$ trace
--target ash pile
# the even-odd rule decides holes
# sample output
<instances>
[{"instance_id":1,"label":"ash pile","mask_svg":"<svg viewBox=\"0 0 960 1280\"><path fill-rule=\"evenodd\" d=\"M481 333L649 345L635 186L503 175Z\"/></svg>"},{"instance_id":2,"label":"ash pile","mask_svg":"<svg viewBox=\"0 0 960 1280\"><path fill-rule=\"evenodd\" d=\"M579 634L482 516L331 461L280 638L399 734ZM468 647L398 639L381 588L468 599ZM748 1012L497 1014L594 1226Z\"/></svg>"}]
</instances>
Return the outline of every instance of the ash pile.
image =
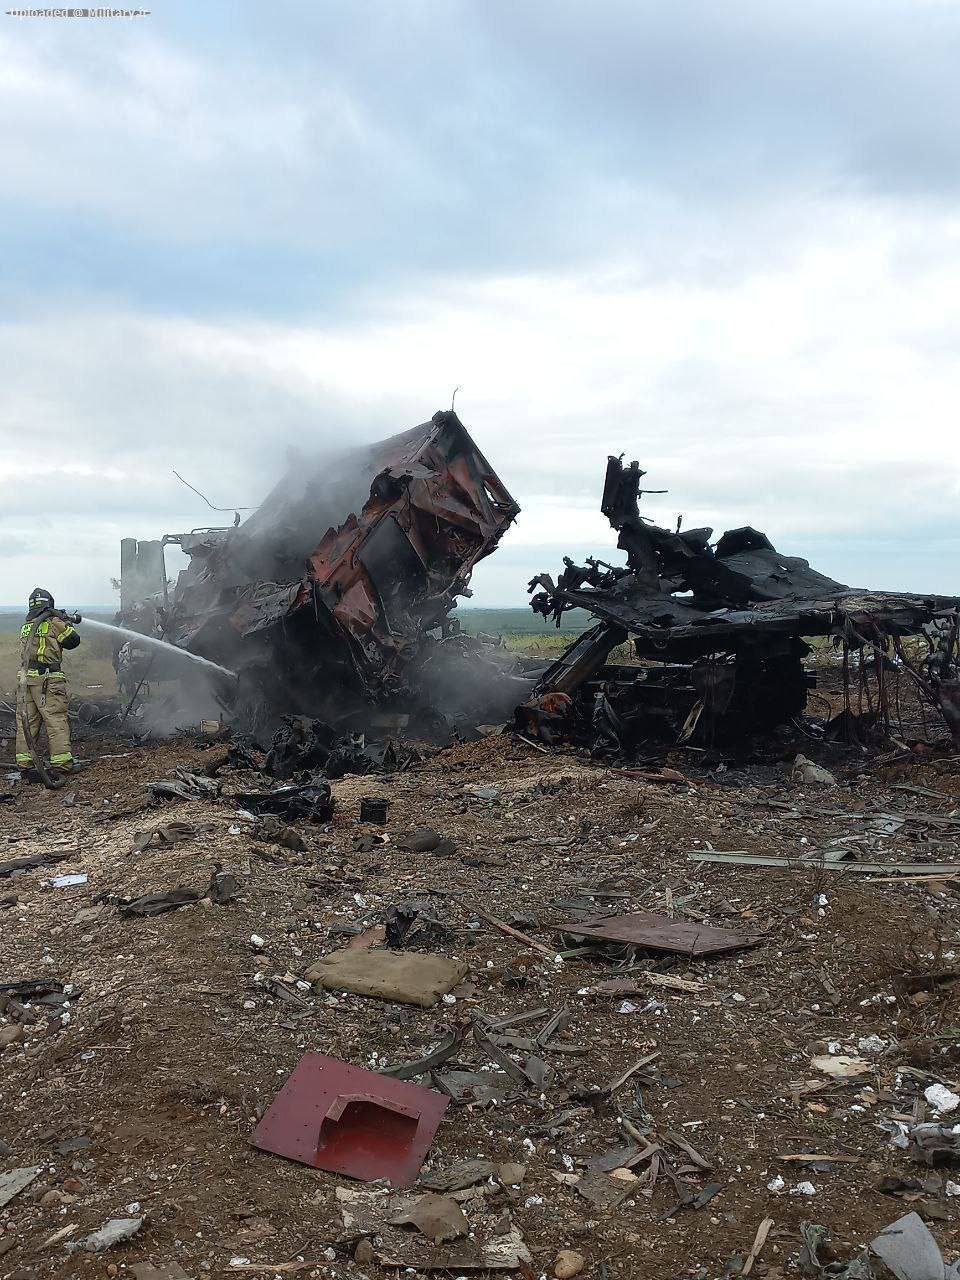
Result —
<instances>
[{"instance_id":1,"label":"ash pile","mask_svg":"<svg viewBox=\"0 0 960 1280\"><path fill-rule=\"evenodd\" d=\"M462 633L451 614L459 597L468 596L472 568L494 550L520 509L454 412L439 412L428 422L383 441L294 466L247 521L225 528L202 528L147 543L126 539L121 549L121 624L212 660L238 674L237 687L226 695L203 678L177 668L176 707L166 709L173 724L183 708L224 719L264 740L275 732L310 735L315 744L362 732L377 738L397 734L441 743L484 723L502 723L529 693L539 667ZM133 643L118 664L125 692L169 681L172 671ZM173 543L191 558L171 592L167 586L163 549Z\"/></svg>"},{"instance_id":2,"label":"ash pile","mask_svg":"<svg viewBox=\"0 0 960 1280\"><path fill-rule=\"evenodd\" d=\"M529 582L532 610L558 622L569 609L585 609L597 619L538 680L531 698L517 710L517 727L550 743L572 737L600 754L635 755L649 745L667 743L725 747L793 725L805 734L875 745L909 732L901 717L904 691L960 749L960 665L957 597L853 589L813 569L805 559L780 554L765 535L750 526L727 531L713 544L711 527L674 531L656 526L640 514L642 468L612 455L608 460L600 508L616 531L625 566L590 558L580 566L567 557L556 581L544 572ZM816 667L807 661L819 637L834 658L842 705L840 712L818 720L805 714L818 679ZM628 645L628 661L610 662L615 649Z\"/></svg>"}]
</instances>

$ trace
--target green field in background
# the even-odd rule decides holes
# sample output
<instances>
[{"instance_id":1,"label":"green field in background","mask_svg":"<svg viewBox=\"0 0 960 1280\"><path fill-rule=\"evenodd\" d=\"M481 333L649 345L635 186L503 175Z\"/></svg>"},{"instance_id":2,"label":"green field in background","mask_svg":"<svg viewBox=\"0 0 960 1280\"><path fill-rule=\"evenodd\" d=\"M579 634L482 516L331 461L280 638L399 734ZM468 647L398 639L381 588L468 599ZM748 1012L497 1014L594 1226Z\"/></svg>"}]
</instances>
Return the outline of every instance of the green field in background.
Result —
<instances>
[{"instance_id":1,"label":"green field in background","mask_svg":"<svg viewBox=\"0 0 960 1280\"><path fill-rule=\"evenodd\" d=\"M470 608L459 608L453 616L459 619L463 630L471 634L482 633L507 636L551 636L561 635L569 637L579 634L594 623L592 617L586 611L577 609L564 613L559 632L552 620L545 619L527 607L500 609Z\"/></svg>"},{"instance_id":2,"label":"green field in background","mask_svg":"<svg viewBox=\"0 0 960 1280\"><path fill-rule=\"evenodd\" d=\"M481 632L497 635L557 635L557 630L552 621L546 620L526 607L501 609L461 608L453 615L460 620L462 628L470 634ZM559 634L570 636L578 634L592 623L590 615L580 609L564 613ZM26 608L0 606L0 635L18 633L25 615ZM112 621L116 609L101 606L85 609L80 605L80 613L107 622Z\"/></svg>"}]
</instances>

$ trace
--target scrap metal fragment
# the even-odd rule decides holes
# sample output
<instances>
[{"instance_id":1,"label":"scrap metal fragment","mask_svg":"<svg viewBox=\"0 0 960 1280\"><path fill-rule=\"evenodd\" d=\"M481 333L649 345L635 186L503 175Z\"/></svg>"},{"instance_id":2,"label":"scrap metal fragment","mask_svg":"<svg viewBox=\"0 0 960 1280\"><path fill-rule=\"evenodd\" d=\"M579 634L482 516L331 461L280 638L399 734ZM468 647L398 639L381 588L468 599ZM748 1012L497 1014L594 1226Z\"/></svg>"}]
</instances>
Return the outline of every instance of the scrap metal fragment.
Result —
<instances>
[{"instance_id":1,"label":"scrap metal fragment","mask_svg":"<svg viewBox=\"0 0 960 1280\"><path fill-rule=\"evenodd\" d=\"M367 1181L385 1177L397 1188L413 1184L450 1099L443 1094L356 1067L322 1055L308 1054L303 1056L255 1130L252 1141L258 1148L319 1168Z\"/></svg>"},{"instance_id":2,"label":"scrap metal fragment","mask_svg":"<svg viewBox=\"0 0 960 1280\"><path fill-rule=\"evenodd\" d=\"M479 1072L475 1071L449 1071L441 1074L434 1072L431 1076L432 1082L455 1103L461 1105L477 1104L485 1105L495 1102L503 1102L515 1092L511 1087L511 1077L502 1071Z\"/></svg>"},{"instance_id":3,"label":"scrap metal fragment","mask_svg":"<svg viewBox=\"0 0 960 1280\"><path fill-rule=\"evenodd\" d=\"M946 1159L960 1159L960 1126L932 1122L912 1126L908 1129L903 1143L910 1158L933 1166L940 1156Z\"/></svg>"},{"instance_id":4,"label":"scrap metal fragment","mask_svg":"<svg viewBox=\"0 0 960 1280\"><path fill-rule=\"evenodd\" d=\"M663 1130L660 1135L664 1141L684 1152L696 1166L705 1171L712 1167L711 1163L696 1150L682 1135L670 1130Z\"/></svg>"},{"instance_id":5,"label":"scrap metal fragment","mask_svg":"<svg viewBox=\"0 0 960 1280\"><path fill-rule=\"evenodd\" d=\"M41 1171L42 1166L16 1168L0 1175L0 1208L2 1208L17 1196L36 1179Z\"/></svg>"},{"instance_id":6,"label":"scrap metal fragment","mask_svg":"<svg viewBox=\"0 0 960 1280\"><path fill-rule=\"evenodd\" d=\"M609 1173L615 1169L622 1168L629 1168L641 1158L644 1149L637 1143L633 1143L629 1146L615 1148L586 1159L584 1163L587 1172Z\"/></svg>"},{"instance_id":7,"label":"scrap metal fragment","mask_svg":"<svg viewBox=\"0 0 960 1280\"><path fill-rule=\"evenodd\" d=\"M148 1262L134 1263L130 1264L130 1268L135 1280L190 1280L188 1273L173 1259L164 1261L157 1266Z\"/></svg>"},{"instance_id":8,"label":"scrap metal fragment","mask_svg":"<svg viewBox=\"0 0 960 1280\"><path fill-rule=\"evenodd\" d=\"M92 1253L103 1252L117 1244L129 1239L139 1231L143 1225L145 1217L137 1217L112 1219L97 1230L82 1240L68 1243L67 1248L71 1252L81 1250Z\"/></svg>"},{"instance_id":9,"label":"scrap metal fragment","mask_svg":"<svg viewBox=\"0 0 960 1280\"><path fill-rule=\"evenodd\" d=\"M552 1016L536 1036L536 1043L542 1048L547 1047L551 1039L568 1025L572 1018L573 1012L569 1006L565 1006Z\"/></svg>"},{"instance_id":10,"label":"scrap metal fragment","mask_svg":"<svg viewBox=\"0 0 960 1280\"><path fill-rule=\"evenodd\" d=\"M431 948L441 944L450 936L450 928L436 915L433 903L423 899L408 899L390 905L385 915L385 937L388 949L397 949L417 946Z\"/></svg>"},{"instance_id":11,"label":"scrap metal fragment","mask_svg":"<svg viewBox=\"0 0 960 1280\"><path fill-rule=\"evenodd\" d=\"M79 850L74 851L43 853L0 863L0 879L6 878L25 871L73 859L79 856Z\"/></svg>"},{"instance_id":12,"label":"scrap metal fragment","mask_svg":"<svg viewBox=\"0 0 960 1280\"><path fill-rule=\"evenodd\" d=\"M220 782L189 771L182 768L174 770L173 777L157 780L146 785L152 799L175 798L190 800L205 798L214 798L220 794Z\"/></svg>"},{"instance_id":13,"label":"scrap metal fragment","mask_svg":"<svg viewBox=\"0 0 960 1280\"><path fill-rule=\"evenodd\" d=\"M725 1187L722 1183L708 1183L694 1196L686 1196L676 1205L672 1208L667 1210L662 1216L666 1218L674 1218L678 1212L687 1209L701 1209L711 1202Z\"/></svg>"},{"instance_id":14,"label":"scrap metal fragment","mask_svg":"<svg viewBox=\"0 0 960 1280\"><path fill-rule=\"evenodd\" d=\"M432 828L422 827L398 838L396 842L398 849L409 852L434 852L444 843L444 837Z\"/></svg>"},{"instance_id":15,"label":"scrap metal fragment","mask_svg":"<svg viewBox=\"0 0 960 1280\"><path fill-rule=\"evenodd\" d=\"M614 1179L601 1172L590 1172L582 1176L575 1184L576 1191L598 1209L609 1211L617 1207L630 1193L630 1185L618 1179Z\"/></svg>"},{"instance_id":16,"label":"scrap metal fragment","mask_svg":"<svg viewBox=\"0 0 960 1280\"><path fill-rule=\"evenodd\" d=\"M516 1270L531 1263L531 1256L518 1229L514 1225L505 1235L493 1237L482 1243L471 1242L431 1247L414 1238L401 1236L373 1244L375 1254L382 1266L407 1268L417 1271L449 1271L455 1273L463 1271Z\"/></svg>"},{"instance_id":17,"label":"scrap metal fragment","mask_svg":"<svg viewBox=\"0 0 960 1280\"><path fill-rule=\"evenodd\" d=\"M183 887L178 887L167 891L145 895L129 901L121 901L119 905L119 913L126 918L139 918L157 916L175 910L180 907L198 902L204 894L199 890Z\"/></svg>"},{"instance_id":18,"label":"scrap metal fragment","mask_svg":"<svg viewBox=\"0 0 960 1280\"><path fill-rule=\"evenodd\" d=\"M134 851L144 852L156 836L159 845L172 845L191 839L202 832L212 829L212 824L195 825L184 821L173 820L156 826L147 830L134 832Z\"/></svg>"},{"instance_id":19,"label":"scrap metal fragment","mask_svg":"<svg viewBox=\"0 0 960 1280\"><path fill-rule=\"evenodd\" d=\"M533 1082L522 1067L516 1064L510 1056L499 1048L494 1041L483 1029L478 1020L474 1020L472 1028L473 1038L477 1046L487 1057L489 1061L494 1063L515 1083L525 1088L529 1084Z\"/></svg>"},{"instance_id":20,"label":"scrap metal fragment","mask_svg":"<svg viewBox=\"0 0 960 1280\"><path fill-rule=\"evenodd\" d=\"M449 1193L459 1191L491 1178L497 1171L497 1165L491 1161L482 1159L463 1160L444 1170L435 1170L420 1179L420 1184L432 1190Z\"/></svg>"},{"instance_id":21,"label":"scrap metal fragment","mask_svg":"<svg viewBox=\"0 0 960 1280\"><path fill-rule=\"evenodd\" d=\"M784 868L798 871L812 869L858 874L902 876L924 875L950 877L960 875L960 862L901 862L881 863L858 861L848 861L838 862L828 858L809 858L795 859L784 857L747 854L697 851L688 853L688 860L695 862L722 863L761 868Z\"/></svg>"},{"instance_id":22,"label":"scrap metal fragment","mask_svg":"<svg viewBox=\"0 0 960 1280\"><path fill-rule=\"evenodd\" d=\"M703 956L756 946L760 940L758 936L739 933L730 930L673 920L669 917L647 912L636 912L619 916L595 916L579 922L571 921L556 926L559 932L598 940L624 942L639 947L690 956Z\"/></svg>"},{"instance_id":23,"label":"scrap metal fragment","mask_svg":"<svg viewBox=\"0 0 960 1280\"><path fill-rule=\"evenodd\" d=\"M429 1054L421 1058L405 1064L383 1069L382 1073L397 1079L413 1079L427 1074L450 1059L462 1045L468 1029L468 1024L464 1023L454 1028Z\"/></svg>"},{"instance_id":24,"label":"scrap metal fragment","mask_svg":"<svg viewBox=\"0 0 960 1280\"><path fill-rule=\"evenodd\" d=\"M388 1219L390 1225L412 1225L433 1243L445 1243L467 1235L470 1225L459 1204L448 1196L435 1193L429 1193L416 1200L411 1208L405 1209Z\"/></svg>"},{"instance_id":25,"label":"scrap metal fragment","mask_svg":"<svg viewBox=\"0 0 960 1280\"><path fill-rule=\"evenodd\" d=\"M935 1239L918 1213L912 1211L892 1223L870 1242L870 1248L899 1280L944 1280L944 1260Z\"/></svg>"},{"instance_id":26,"label":"scrap metal fragment","mask_svg":"<svg viewBox=\"0 0 960 1280\"><path fill-rule=\"evenodd\" d=\"M230 797L238 805L257 815L277 815L292 820L300 818L319 823L328 822L333 816L334 804L329 783L324 779L316 779L310 783L299 786L283 786L270 791L236 793Z\"/></svg>"}]
</instances>

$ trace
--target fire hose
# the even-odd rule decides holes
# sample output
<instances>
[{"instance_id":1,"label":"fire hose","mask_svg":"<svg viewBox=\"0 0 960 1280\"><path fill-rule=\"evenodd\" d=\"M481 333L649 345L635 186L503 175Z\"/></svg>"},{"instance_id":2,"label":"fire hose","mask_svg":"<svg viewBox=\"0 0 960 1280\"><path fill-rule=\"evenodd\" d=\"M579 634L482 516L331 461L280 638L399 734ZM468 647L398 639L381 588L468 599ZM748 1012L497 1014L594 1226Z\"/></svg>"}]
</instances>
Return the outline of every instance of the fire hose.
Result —
<instances>
[{"instance_id":1,"label":"fire hose","mask_svg":"<svg viewBox=\"0 0 960 1280\"><path fill-rule=\"evenodd\" d=\"M56 777L44 763L30 726L26 708L26 690L27 671L29 667L29 646L25 646L24 656L20 667L17 691L17 714L22 732L33 761L33 765L46 788L53 790L62 788L66 782L64 776ZM72 624L77 624L82 620L79 614L69 615L60 611L54 611L52 615Z\"/></svg>"}]
</instances>

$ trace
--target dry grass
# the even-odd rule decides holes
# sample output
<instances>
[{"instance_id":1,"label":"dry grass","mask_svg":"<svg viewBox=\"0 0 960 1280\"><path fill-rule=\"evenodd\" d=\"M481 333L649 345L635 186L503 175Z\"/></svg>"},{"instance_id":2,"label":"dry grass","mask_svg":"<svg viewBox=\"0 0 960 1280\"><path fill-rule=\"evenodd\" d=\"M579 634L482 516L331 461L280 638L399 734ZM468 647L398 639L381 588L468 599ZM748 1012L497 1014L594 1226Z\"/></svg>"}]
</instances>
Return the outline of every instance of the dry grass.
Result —
<instances>
[{"instance_id":1,"label":"dry grass","mask_svg":"<svg viewBox=\"0 0 960 1280\"><path fill-rule=\"evenodd\" d=\"M74 696L82 695L89 686L102 686L102 696L110 696L116 693L116 681L112 661L112 648L109 640L83 639L79 648L64 655L64 669L67 675L71 692ZM0 635L0 698L9 699L15 696L16 673L19 662L19 635Z\"/></svg>"},{"instance_id":2,"label":"dry grass","mask_svg":"<svg viewBox=\"0 0 960 1280\"><path fill-rule=\"evenodd\" d=\"M551 632L546 634L514 633L504 633L502 638L508 651L539 658L558 658L577 638L569 633ZM632 643L628 641L616 647L611 653L608 661L612 663L628 663L636 661Z\"/></svg>"}]
</instances>

